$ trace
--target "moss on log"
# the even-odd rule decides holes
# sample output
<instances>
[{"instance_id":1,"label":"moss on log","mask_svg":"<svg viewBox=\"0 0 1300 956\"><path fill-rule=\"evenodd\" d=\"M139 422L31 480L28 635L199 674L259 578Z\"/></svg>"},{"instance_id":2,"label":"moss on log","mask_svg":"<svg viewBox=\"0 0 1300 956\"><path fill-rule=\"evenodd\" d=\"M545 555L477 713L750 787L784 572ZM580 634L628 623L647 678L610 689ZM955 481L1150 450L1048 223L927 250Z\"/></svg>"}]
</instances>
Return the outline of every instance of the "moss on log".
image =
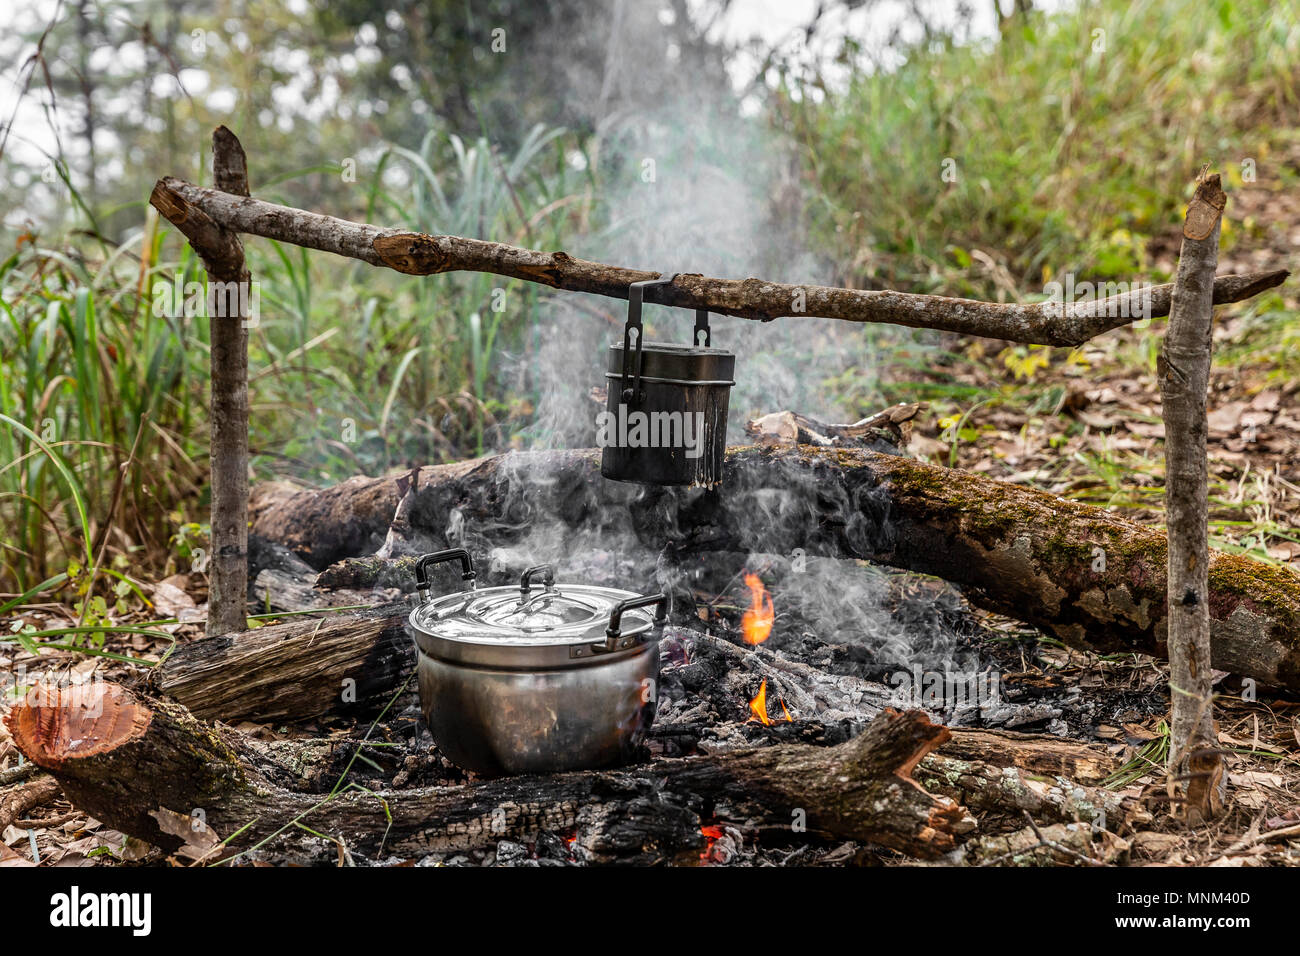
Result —
<instances>
[{"instance_id":1,"label":"moss on log","mask_svg":"<svg viewBox=\"0 0 1300 956\"><path fill-rule=\"evenodd\" d=\"M358 479L319 492L254 489L254 532L292 548L317 568L374 550L367 542L381 541L392 556L460 544L479 554L545 527L560 553L590 546L595 539L687 554L724 550L860 558L943 578L961 587L970 602L1032 624L1074 646L1104 652L1135 651L1164 656L1166 635L1166 540L1162 531L1038 490L877 452L800 446L775 449L751 447L729 449L721 488L713 494L696 489L645 487L604 481L595 450L519 453L422 470L404 505L402 527L385 525L401 499L397 477ZM1272 684L1300 689L1300 575L1241 556L1211 553L1210 604L1214 667Z\"/></svg>"}]
</instances>

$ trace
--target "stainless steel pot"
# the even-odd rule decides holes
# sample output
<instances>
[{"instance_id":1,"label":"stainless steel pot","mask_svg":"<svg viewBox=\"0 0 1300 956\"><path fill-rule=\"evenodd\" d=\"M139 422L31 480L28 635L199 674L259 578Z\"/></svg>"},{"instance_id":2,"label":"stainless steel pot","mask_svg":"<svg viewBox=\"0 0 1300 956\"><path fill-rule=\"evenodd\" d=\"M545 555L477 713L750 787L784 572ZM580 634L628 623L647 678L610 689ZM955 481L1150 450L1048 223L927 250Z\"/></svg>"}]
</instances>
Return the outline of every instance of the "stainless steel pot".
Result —
<instances>
[{"instance_id":1,"label":"stainless steel pot","mask_svg":"<svg viewBox=\"0 0 1300 956\"><path fill-rule=\"evenodd\" d=\"M477 589L473 560L463 548L424 555L415 566L420 603L409 615L408 630L418 647L417 670L422 709L433 738L444 755L464 769L490 775L549 772L611 765L628 761L654 718L659 662L658 640L666 609L666 596L584 585L556 585L549 565L528 569L517 587ZM433 597L427 580L430 565L458 560L469 590Z\"/></svg>"}]
</instances>

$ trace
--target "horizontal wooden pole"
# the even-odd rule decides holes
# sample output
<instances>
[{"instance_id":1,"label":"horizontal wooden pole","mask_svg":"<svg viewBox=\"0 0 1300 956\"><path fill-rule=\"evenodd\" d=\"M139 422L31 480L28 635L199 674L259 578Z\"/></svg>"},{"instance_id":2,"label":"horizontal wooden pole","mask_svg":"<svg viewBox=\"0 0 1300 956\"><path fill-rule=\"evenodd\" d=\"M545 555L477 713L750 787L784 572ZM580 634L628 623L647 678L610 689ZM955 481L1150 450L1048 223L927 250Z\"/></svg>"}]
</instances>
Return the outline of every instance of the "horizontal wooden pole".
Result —
<instances>
[{"instance_id":1,"label":"horizontal wooden pole","mask_svg":"<svg viewBox=\"0 0 1300 956\"><path fill-rule=\"evenodd\" d=\"M764 321L782 317L819 317L866 323L885 323L1032 344L1074 346L1147 315L1162 316L1169 314L1172 286L1168 283L1085 302L995 303L883 290L870 291L777 283L754 278L735 280L683 273L670 285L646 289L645 301ZM559 289L626 299L630 283L656 278L660 273L577 259L561 251L547 252L455 236L435 236L353 222L204 187L167 176L156 184L151 202L169 219L169 209L196 208L227 229L342 255L411 275L429 275L457 271L478 271L537 283ZM1288 270L1221 276L1215 280L1214 303L1238 302L1284 282Z\"/></svg>"}]
</instances>

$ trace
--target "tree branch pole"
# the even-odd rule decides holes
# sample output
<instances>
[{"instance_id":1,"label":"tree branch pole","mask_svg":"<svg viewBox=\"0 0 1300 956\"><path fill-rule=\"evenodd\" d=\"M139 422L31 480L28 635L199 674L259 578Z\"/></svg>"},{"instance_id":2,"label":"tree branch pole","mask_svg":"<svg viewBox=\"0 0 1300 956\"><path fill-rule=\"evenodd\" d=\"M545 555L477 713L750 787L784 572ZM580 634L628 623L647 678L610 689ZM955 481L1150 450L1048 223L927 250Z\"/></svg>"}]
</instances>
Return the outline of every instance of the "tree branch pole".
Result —
<instances>
[{"instance_id":1,"label":"tree branch pole","mask_svg":"<svg viewBox=\"0 0 1300 956\"><path fill-rule=\"evenodd\" d=\"M187 237L205 263L209 279L207 302L210 327L210 386L211 554L209 564L210 595L206 631L211 636L243 630L246 626L247 578L248 429L249 411L247 378L250 275L246 268L242 244L237 233L172 193L155 188L150 202ZM233 133L221 125L213 133L213 180L224 195L249 195L246 158L241 145Z\"/></svg>"},{"instance_id":2,"label":"tree branch pole","mask_svg":"<svg viewBox=\"0 0 1300 956\"><path fill-rule=\"evenodd\" d=\"M1077 302L999 303L880 290L870 291L776 283L756 278L737 280L683 274L667 285L647 288L645 301L764 321L782 317L823 317L855 322L896 324L1030 344L1076 346L1100 334L1144 317L1168 315L1172 304L1171 284L1132 290L1098 300ZM349 221L200 186L168 176L154 187L154 204L170 219L168 208L197 209L227 229L333 253L416 276L459 271L477 271L533 282L559 289L626 299L630 283L656 278L658 273L576 259L561 251L547 252L455 236L434 236ZM1286 280L1287 270L1218 277L1214 284L1215 304L1247 299Z\"/></svg>"},{"instance_id":3,"label":"tree branch pole","mask_svg":"<svg viewBox=\"0 0 1300 956\"><path fill-rule=\"evenodd\" d=\"M166 176L155 184L150 202L186 236L205 261L211 280L248 283L242 245L236 233L246 233L346 256L408 274L423 275L475 270L559 288L625 299L631 284L660 274L576 259L561 251L545 252L456 236L434 236L352 222L250 198L243 150L232 132L221 126L214 134L214 190ZM682 275L670 283L647 290L647 301L765 321L785 316L808 316L919 327L1024 343L1073 346L1138 318L1170 314L1172 285L1135 289L1095 301L1001 304L882 290L869 291ZM247 396L247 331L244 323L212 322L212 586L208 630L215 635L243 628L246 590ZM1283 282L1287 270L1215 278L1211 294L1215 303L1239 301ZM246 318L247 295L239 297L241 319Z\"/></svg>"},{"instance_id":4,"label":"tree branch pole","mask_svg":"<svg viewBox=\"0 0 1300 956\"><path fill-rule=\"evenodd\" d=\"M1182 783L1174 788L1189 822L1198 823L1213 817L1222 806L1224 768L1214 727L1212 696L1208 526L1207 397L1212 347L1213 288L1222 212L1227 202L1217 174L1200 179L1185 218L1178 270L1172 296L1171 314L1160 361L1160 382L1166 437L1166 517L1168 541L1168 643L1170 675L1172 739L1169 772Z\"/></svg>"}]
</instances>

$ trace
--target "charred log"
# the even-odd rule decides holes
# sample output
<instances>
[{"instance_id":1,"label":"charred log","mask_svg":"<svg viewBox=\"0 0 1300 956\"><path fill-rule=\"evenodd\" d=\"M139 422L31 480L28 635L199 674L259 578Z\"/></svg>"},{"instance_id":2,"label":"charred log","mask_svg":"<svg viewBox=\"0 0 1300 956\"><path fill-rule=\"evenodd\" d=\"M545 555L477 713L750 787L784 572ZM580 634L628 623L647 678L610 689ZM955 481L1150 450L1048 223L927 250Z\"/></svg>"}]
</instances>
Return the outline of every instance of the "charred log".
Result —
<instances>
[{"instance_id":1,"label":"charred log","mask_svg":"<svg viewBox=\"0 0 1300 956\"><path fill-rule=\"evenodd\" d=\"M573 831L593 861L664 861L699 847L701 819L722 805L750 826L789 827L798 813L812 830L876 844L922 858L935 858L954 849L974 823L958 803L924 789L909 776L919 761L950 735L919 712L884 711L857 738L832 748L786 745L609 771L489 780L470 786L406 789L379 793L343 788L326 797L286 789L287 773L236 734L200 721L175 702L138 697L115 683L78 688L37 688L5 718L15 743L30 760L49 771L76 806L125 832L174 852L190 842L192 830L233 838L223 852L235 852L281 832L302 840L299 823L361 852L424 853L535 838L541 831Z\"/></svg>"},{"instance_id":2,"label":"charred log","mask_svg":"<svg viewBox=\"0 0 1300 956\"><path fill-rule=\"evenodd\" d=\"M1163 532L1045 492L871 451L802 447L781 450L731 449L721 490L650 488L601 481L596 451L520 453L422 470L417 482L400 495L396 478L356 479L326 490L289 492L273 487L255 488L251 509L256 533L290 547L316 568L382 548L391 558L458 544L482 553L511 541L527 550L529 533L545 528L556 556L578 552L594 539L680 555L721 550L860 558L946 579L960 586L971 603L1030 623L1074 646L1104 652L1136 651L1166 657L1166 539ZM1300 580L1294 572L1236 555L1212 552L1209 570L1213 667L1271 684L1300 688ZM351 587L364 586L355 564L344 578ZM389 525L400 501L405 518L401 528ZM370 558L377 575L385 562Z\"/></svg>"}]
</instances>

